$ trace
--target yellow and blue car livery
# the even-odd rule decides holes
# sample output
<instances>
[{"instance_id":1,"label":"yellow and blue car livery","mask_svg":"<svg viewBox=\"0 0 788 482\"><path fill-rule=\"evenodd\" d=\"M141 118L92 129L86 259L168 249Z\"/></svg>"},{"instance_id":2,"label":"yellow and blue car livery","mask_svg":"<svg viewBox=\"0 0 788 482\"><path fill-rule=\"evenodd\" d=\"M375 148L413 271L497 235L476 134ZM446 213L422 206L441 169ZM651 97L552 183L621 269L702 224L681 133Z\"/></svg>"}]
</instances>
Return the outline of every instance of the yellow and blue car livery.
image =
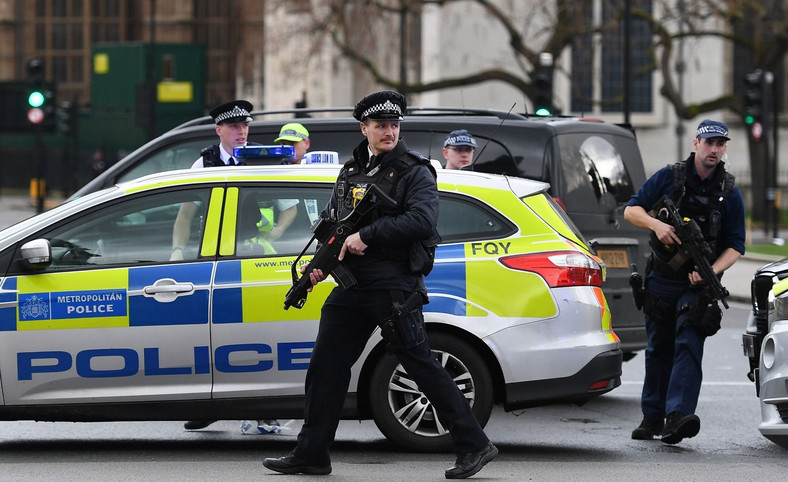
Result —
<instances>
[{"instance_id":1,"label":"yellow and blue car livery","mask_svg":"<svg viewBox=\"0 0 788 482\"><path fill-rule=\"evenodd\" d=\"M315 286L302 310L283 310L283 298L292 284L291 265L309 238L315 205L325 205L338 171L334 166L264 166L221 169L176 171L149 176L80 198L0 232L0 419L31 418L40 420L247 418L257 417L263 405L267 417L298 417L303 397L304 377L316 336L322 303L334 285L329 281ZM426 279L430 302L424 308L428 331L436 336L434 350L460 359L458 366L473 365L460 355L468 350L479 354L495 386L467 395L478 409L486 399L510 410L560 401L580 401L610 391L620 384L622 353L601 288L606 269L547 193L547 185L523 179L469 172L441 171L438 178L441 201L439 229L444 242L437 248L434 270ZM302 214L265 255L243 255L241 204L250 195L298 200ZM387 356L378 332L374 334L353 371L346 417L370 418L375 410L394 410L374 404L372 375ZM180 205L190 202L199 208L184 260L170 261L172 230ZM461 377L468 387L484 387L472 369ZM72 247L64 254L52 255L54 245ZM140 403L150 403L156 411L140 412ZM277 221L275 209L267 218L269 225Z\"/></svg>"}]
</instances>

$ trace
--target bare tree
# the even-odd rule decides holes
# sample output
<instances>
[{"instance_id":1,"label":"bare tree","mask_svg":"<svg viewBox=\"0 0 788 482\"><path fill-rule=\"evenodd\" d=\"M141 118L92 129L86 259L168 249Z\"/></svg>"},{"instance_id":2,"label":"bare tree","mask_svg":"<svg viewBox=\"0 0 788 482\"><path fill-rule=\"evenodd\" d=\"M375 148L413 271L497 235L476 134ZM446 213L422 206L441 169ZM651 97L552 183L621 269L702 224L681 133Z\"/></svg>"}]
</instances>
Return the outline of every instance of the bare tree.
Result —
<instances>
[{"instance_id":1,"label":"bare tree","mask_svg":"<svg viewBox=\"0 0 788 482\"><path fill-rule=\"evenodd\" d=\"M328 34L339 51L376 84L411 93L419 93L494 81L508 84L533 100L536 93L534 74L540 53L547 52L557 59L578 37L619 30L624 20L625 2L630 1L631 18L646 22L654 35L649 64L632 73L634 77L659 72L662 82L660 93L672 106L678 118L688 120L704 113L725 109L744 119L744 104L741 96L734 95L735 79L721 96L699 100L683 98L676 81L677 44L679 40L716 38L724 42L729 52L739 48L751 63L748 69L779 70L788 48L788 24L782 16L784 0L653 0L651 10L641 9L639 0L562 0L527 2L528 11L525 17L532 20L520 26L512 21L513 7L524 8L522 0L324 0L328 13L314 19L316 30ZM487 12L487 29L499 29L506 33L515 69L488 68L425 82L415 75L408 79L406 63L410 62L410 71L418 71L417 60L406 56L418 57L418 45L405 45L415 37L404 26L405 21L416 27L423 8L445 8L456 4L475 5ZM766 163L765 143L756 141L750 132L748 136L753 192L763 192ZM605 25L592 25L586 20L598 1L616 13ZM611 99L584 99L597 104L620 102L625 98L623 92ZM753 211L758 215L765 211L764 200L754 196ZM399 57L375 55L380 47L401 53ZM401 27L399 35L395 35L394 25ZM572 85L572 95L578 97L579 93ZM571 83L572 73L564 72ZM386 47L374 42L390 42ZM374 35L383 30L387 35ZM400 58L399 65L392 61Z\"/></svg>"}]
</instances>

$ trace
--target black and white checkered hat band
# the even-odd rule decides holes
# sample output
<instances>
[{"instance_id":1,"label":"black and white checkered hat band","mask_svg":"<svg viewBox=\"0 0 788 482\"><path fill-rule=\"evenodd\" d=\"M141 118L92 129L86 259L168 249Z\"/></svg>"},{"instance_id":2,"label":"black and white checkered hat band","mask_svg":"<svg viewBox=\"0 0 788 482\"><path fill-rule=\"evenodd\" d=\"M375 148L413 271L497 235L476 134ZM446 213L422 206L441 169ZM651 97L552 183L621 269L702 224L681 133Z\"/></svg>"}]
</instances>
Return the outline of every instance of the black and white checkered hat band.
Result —
<instances>
[{"instance_id":1,"label":"black and white checkered hat band","mask_svg":"<svg viewBox=\"0 0 788 482\"><path fill-rule=\"evenodd\" d=\"M363 112L361 118L363 119L368 117L373 114L380 112L397 113L401 118L402 114L401 107L397 104L393 103L388 99L386 102L372 106Z\"/></svg>"},{"instance_id":2,"label":"black and white checkered hat band","mask_svg":"<svg viewBox=\"0 0 788 482\"><path fill-rule=\"evenodd\" d=\"M223 113L218 115L215 120L216 124L218 124L228 119L241 117L250 118L250 113L246 110L235 105L232 110Z\"/></svg>"}]
</instances>

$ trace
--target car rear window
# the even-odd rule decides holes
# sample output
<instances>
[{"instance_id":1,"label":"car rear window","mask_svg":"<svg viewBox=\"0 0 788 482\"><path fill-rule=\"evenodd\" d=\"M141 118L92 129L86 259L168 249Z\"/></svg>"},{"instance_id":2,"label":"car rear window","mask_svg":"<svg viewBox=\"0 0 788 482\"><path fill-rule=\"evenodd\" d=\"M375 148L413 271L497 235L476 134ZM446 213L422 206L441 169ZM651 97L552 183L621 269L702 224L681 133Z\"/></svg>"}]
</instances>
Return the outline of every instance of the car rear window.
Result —
<instances>
[{"instance_id":1,"label":"car rear window","mask_svg":"<svg viewBox=\"0 0 788 482\"><path fill-rule=\"evenodd\" d=\"M580 206L592 206L602 202L606 194L612 195L618 205L626 204L635 191L631 176L619 147L624 142L629 142L627 138L603 134L578 133L558 135L557 138L565 187L563 199L567 205Z\"/></svg>"}]
</instances>

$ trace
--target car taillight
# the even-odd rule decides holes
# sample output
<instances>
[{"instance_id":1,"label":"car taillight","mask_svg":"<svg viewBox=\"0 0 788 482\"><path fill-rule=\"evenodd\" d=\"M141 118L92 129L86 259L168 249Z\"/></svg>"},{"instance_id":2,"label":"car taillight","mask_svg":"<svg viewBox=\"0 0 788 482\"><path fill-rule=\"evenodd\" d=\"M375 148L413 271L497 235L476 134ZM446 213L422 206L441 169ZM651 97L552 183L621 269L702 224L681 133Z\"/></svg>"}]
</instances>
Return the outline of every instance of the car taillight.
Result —
<instances>
[{"instance_id":1,"label":"car taillight","mask_svg":"<svg viewBox=\"0 0 788 482\"><path fill-rule=\"evenodd\" d=\"M501 263L510 268L525 271L535 272L543 277L550 287L575 286L594 286L601 287L603 279L601 266L590 257L578 252L569 251L527 254L504 257L500 259Z\"/></svg>"},{"instance_id":2,"label":"car taillight","mask_svg":"<svg viewBox=\"0 0 788 482\"><path fill-rule=\"evenodd\" d=\"M560 198L555 197L551 198L566 212L567 212L567 210L566 206Z\"/></svg>"}]
</instances>

